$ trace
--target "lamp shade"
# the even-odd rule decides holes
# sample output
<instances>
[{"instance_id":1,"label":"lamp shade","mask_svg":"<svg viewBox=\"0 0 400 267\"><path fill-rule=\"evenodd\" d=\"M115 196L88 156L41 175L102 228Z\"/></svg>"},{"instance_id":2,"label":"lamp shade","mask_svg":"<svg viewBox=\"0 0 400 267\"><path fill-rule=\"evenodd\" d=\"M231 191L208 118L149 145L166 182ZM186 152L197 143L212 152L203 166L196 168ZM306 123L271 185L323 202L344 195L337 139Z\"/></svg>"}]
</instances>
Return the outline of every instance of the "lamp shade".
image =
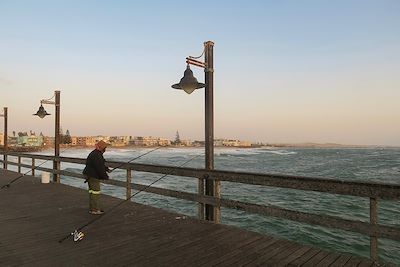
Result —
<instances>
[{"instance_id":1,"label":"lamp shade","mask_svg":"<svg viewBox=\"0 0 400 267\"><path fill-rule=\"evenodd\" d=\"M189 65L187 65L187 67L184 73L184 75L182 79L181 79L179 83L172 85L172 88L176 89L180 89L185 91L186 93L191 94L195 89L199 89L205 87L205 84L203 83L199 83L195 77L194 76L192 70L191 70Z\"/></svg>"},{"instance_id":2,"label":"lamp shade","mask_svg":"<svg viewBox=\"0 0 400 267\"><path fill-rule=\"evenodd\" d=\"M41 118L43 118L47 115L52 115L48 113L47 112L41 104L36 114L32 114L38 116Z\"/></svg>"}]
</instances>

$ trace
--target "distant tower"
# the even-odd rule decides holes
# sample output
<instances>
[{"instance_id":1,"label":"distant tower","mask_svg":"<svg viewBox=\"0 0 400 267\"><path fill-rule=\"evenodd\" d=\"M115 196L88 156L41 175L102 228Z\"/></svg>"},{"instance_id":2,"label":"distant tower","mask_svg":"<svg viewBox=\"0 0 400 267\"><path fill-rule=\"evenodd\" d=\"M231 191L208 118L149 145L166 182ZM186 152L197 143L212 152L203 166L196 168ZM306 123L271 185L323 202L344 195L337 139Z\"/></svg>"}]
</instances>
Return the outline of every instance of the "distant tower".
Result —
<instances>
[{"instance_id":1,"label":"distant tower","mask_svg":"<svg viewBox=\"0 0 400 267\"><path fill-rule=\"evenodd\" d=\"M176 144L180 144L181 142L179 134L179 133L177 130L175 139L174 143Z\"/></svg>"},{"instance_id":2,"label":"distant tower","mask_svg":"<svg viewBox=\"0 0 400 267\"><path fill-rule=\"evenodd\" d=\"M72 143L72 139L69 131L67 128L66 134L61 137L63 137L62 139L62 143L65 144L70 144Z\"/></svg>"}]
</instances>

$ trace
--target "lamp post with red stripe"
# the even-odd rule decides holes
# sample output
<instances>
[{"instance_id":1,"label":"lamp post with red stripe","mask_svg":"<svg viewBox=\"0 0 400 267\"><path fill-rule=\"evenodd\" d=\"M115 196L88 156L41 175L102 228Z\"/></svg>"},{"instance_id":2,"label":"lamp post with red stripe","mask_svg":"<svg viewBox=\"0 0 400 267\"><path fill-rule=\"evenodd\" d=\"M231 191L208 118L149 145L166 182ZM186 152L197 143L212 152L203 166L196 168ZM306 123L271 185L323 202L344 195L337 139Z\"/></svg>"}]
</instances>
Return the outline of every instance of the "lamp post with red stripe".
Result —
<instances>
[{"instance_id":1,"label":"lamp post with red stripe","mask_svg":"<svg viewBox=\"0 0 400 267\"><path fill-rule=\"evenodd\" d=\"M213 101L214 79L213 54L214 42L210 41L204 42L204 49L202 54L198 57L194 57L190 56L186 58L187 67L184 73L184 76L179 83L172 85L172 88L184 90L186 93L191 94L195 89L205 88L205 170L214 170L214 121L213 114L214 106ZM209 176L204 179L199 179L199 194L205 192L205 195L212 196L220 198L220 183L214 176L211 180ZM220 207L207 204L205 205L200 205L199 214L200 218L217 222L220 222ZM190 68L190 64L204 69L205 75L205 84L198 82ZM204 55L204 62L197 60Z\"/></svg>"}]
</instances>

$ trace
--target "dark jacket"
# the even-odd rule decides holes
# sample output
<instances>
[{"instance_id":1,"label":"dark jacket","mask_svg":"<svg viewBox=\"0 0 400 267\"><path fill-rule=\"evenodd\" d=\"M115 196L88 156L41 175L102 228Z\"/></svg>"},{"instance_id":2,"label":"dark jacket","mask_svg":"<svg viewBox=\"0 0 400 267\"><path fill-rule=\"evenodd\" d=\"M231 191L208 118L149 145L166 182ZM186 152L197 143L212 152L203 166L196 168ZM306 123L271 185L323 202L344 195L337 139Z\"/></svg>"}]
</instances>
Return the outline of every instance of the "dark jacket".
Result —
<instances>
[{"instance_id":1,"label":"dark jacket","mask_svg":"<svg viewBox=\"0 0 400 267\"><path fill-rule=\"evenodd\" d=\"M96 179L105 180L109 179L107 172L106 173L107 168L105 165L105 160L102 152L96 149L95 148L88 156L86 160L86 165L83 171L83 174L89 177L96 178Z\"/></svg>"}]
</instances>

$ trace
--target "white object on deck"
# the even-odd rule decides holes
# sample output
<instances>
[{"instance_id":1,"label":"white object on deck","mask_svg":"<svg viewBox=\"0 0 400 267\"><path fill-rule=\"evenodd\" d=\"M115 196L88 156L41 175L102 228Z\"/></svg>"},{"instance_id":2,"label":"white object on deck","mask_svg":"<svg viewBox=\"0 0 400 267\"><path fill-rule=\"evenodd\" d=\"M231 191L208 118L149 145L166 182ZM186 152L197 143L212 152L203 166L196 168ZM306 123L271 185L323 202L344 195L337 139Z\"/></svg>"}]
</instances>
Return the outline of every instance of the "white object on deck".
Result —
<instances>
[{"instance_id":1,"label":"white object on deck","mask_svg":"<svg viewBox=\"0 0 400 267\"><path fill-rule=\"evenodd\" d=\"M41 182L44 183L50 183L50 173L48 172L44 172L44 170L41 174Z\"/></svg>"}]
</instances>

